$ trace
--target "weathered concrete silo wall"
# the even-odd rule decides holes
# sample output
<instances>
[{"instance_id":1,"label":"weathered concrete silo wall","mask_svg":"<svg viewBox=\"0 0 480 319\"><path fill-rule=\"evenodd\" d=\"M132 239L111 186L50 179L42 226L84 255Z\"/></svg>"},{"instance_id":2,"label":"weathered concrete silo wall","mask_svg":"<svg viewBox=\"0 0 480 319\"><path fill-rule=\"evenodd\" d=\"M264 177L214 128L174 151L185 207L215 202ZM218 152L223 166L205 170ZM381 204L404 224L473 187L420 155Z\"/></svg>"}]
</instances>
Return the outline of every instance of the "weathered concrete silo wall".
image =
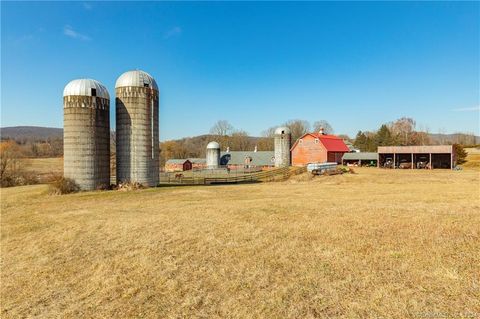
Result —
<instances>
[{"instance_id":1,"label":"weathered concrete silo wall","mask_svg":"<svg viewBox=\"0 0 480 319\"><path fill-rule=\"evenodd\" d=\"M291 162L291 155L290 151L291 145L291 133L289 127L280 127L275 130L274 139L274 145L275 167L281 167L290 166Z\"/></svg>"},{"instance_id":2,"label":"weathered concrete silo wall","mask_svg":"<svg viewBox=\"0 0 480 319\"><path fill-rule=\"evenodd\" d=\"M220 165L220 145L216 142L212 141L207 145L206 154L206 161L207 169L215 169L219 167Z\"/></svg>"},{"instance_id":3,"label":"weathered concrete silo wall","mask_svg":"<svg viewBox=\"0 0 480 319\"><path fill-rule=\"evenodd\" d=\"M110 101L106 88L97 81L85 79L71 81L64 89L64 177L73 179L83 190L93 190L110 186L110 132L109 115Z\"/></svg>"},{"instance_id":4,"label":"weathered concrete silo wall","mask_svg":"<svg viewBox=\"0 0 480 319\"><path fill-rule=\"evenodd\" d=\"M129 71L118 78L116 85L116 171L117 183L124 182L137 182L147 186L157 186L159 182L159 93L158 88L153 78L143 71Z\"/></svg>"}]
</instances>

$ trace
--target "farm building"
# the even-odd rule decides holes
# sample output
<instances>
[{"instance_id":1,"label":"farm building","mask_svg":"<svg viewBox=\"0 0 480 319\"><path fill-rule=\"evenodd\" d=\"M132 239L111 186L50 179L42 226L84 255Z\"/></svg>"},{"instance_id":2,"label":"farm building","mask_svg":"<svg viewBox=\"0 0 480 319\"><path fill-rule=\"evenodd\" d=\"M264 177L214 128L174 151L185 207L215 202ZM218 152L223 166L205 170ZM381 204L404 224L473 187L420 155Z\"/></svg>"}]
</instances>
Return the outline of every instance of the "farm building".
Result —
<instances>
[{"instance_id":1,"label":"farm building","mask_svg":"<svg viewBox=\"0 0 480 319\"><path fill-rule=\"evenodd\" d=\"M336 162L340 164L342 160L342 156L349 151L349 149L343 140L339 137L332 135L323 134L321 131L316 133L307 133L300 137L294 144L291 149L292 165L295 166L305 166L310 163Z\"/></svg>"},{"instance_id":2,"label":"farm building","mask_svg":"<svg viewBox=\"0 0 480 319\"><path fill-rule=\"evenodd\" d=\"M344 140L344 142L349 149L349 152L360 152L360 150L353 145L350 141Z\"/></svg>"},{"instance_id":3,"label":"farm building","mask_svg":"<svg viewBox=\"0 0 480 319\"><path fill-rule=\"evenodd\" d=\"M407 168L416 169L425 168L429 169L440 168L452 169L456 164L452 145L435 145L431 146L378 146L378 154L379 158L378 163L378 167L395 168Z\"/></svg>"},{"instance_id":4,"label":"farm building","mask_svg":"<svg viewBox=\"0 0 480 319\"><path fill-rule=\"evenodd\" d=\"M187 159L170 159L166 161L165 166L165 171L167 172L171 172L186 171L194 169L203 169L206 167L206 163L205 159L201 158L191 158Z\"/></svg>"},{"instance_id":5,"label":"farm building","mask_svg":"<svg viewBox=\"0 0 480 319\"><path fill-rule=\"evenodd\" d=\"M225 166L231 169L248 168L256 167L258 168L267 169L275 166L275 162L274 151L230 151L228 152L221 152L220 163L221 166Z\"/></svg>"},{"instance_id":6,"label":"farm building","mask_svg":"<svg viewBox=\"0 0 480 319\"><path fill-rule=\"evenodd\" d=\"M349 153L346 153L343 155L342 162L343 165L367 166L377 166L378 160L378 153L374 152L353 152Z\"/></svg>"},{"instance_id":7,"label":"farm building","mask_svg":"<svg viewBox=\"0 0 480 319\"><path fill-rule=\"evenodd\" d=\"M192 168L192 163L187 159L170 159L166 161L165 166L165 171L168 172L174 172L191 170Z\"/></svg>"},{"instance_id":8,"label":"farm building","mask_svg":"<svg viewBox=\"0 0 480 319\"><path fill-rule=\"evenodd\" d=\"M204 158L188 158L188 159L192 164L192 168L195 169L205 169L207 166L206 159Z\"/></svg>"}]
</instances>

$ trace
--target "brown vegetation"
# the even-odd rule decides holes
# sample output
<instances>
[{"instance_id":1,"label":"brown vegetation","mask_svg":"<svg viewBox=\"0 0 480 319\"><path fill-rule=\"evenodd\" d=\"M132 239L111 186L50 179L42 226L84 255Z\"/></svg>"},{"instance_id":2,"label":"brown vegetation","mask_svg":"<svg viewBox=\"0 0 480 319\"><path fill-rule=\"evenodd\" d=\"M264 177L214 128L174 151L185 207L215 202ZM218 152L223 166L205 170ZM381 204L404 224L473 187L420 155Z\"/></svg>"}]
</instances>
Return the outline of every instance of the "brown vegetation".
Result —
<instances>
[{"instance_id":1,"label":"brown vegetation","mask_svg":"<svg viewBox=\"0 0 480 319\"><path fill-rule=\"evenodd\" d=\"M56 317L233 318L303 318L326 317L358 318L377 317L389 318L430 317L439 313L451 317L479 316L480 310L480 224L479 173L474 170L381 170L373 168L357 168L357 173L304 179L300 175L286 182L202 187L165 187L127 192L89 192L63 196L44 196L45 185L2 189L1 234L1 314L2 318L35 317Z\"/></svg>"},{"instance_id":2,"label":"brown vegetation","mask_svg":"<svg viewBox=\"0 0 480 319\"><path fill-rule=\"evenodd\" d=\"M48 193L51 195L62 195L74 193L79 191L80 187L76 184L74 180L60 176L59 177L52 181L49 185Z\"/></svg>"}]
</instances>

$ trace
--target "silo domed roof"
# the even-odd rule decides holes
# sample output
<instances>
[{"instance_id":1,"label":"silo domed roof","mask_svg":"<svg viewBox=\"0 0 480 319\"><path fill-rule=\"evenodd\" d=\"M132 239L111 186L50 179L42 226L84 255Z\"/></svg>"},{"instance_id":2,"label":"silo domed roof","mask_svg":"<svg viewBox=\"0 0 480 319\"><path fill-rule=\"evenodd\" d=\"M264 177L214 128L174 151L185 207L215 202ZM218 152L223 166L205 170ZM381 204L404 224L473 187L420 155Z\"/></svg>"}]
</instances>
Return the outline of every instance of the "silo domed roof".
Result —
<instances>
[{"instance_id":1,"label":"silo domed roof","mask_svg":"<svg viewBox=\"0 0 480 319\"><path fill-rule=\"evenodd\" d=\"M145 87L145 84L149 84L147 85L158 91L158 87L156 82L154 78L149 74L143 71L139 70L135 70L131 71L128 71L122 74L116 81L115 88L132 86L130 87Z\"/></svg>"},{"instance_id":2,"label":"silo domed roof","mask_svg":"<svg viewBox=\"0 0 480 319\"><path fill-rule=\"evenodd\" d=\"M208 143L207 148L208 149L220 149L220 147L219 143L215 142L216 141L212 141Z\"/></svg>"},{"instance_id":3,"label":"silo domed roof","mask_svg":"<svg viewBox=\"0 0 480 319\"><path fill-rule=\"evenodd\" d=\"M275 134L290 134L291 132L289 128L287 127L279 127L275 130Z\"/></svg>"},{"instance_id":4,"label":"silo domed roof","mask_svg":"<svg viewBox=\"0 0 480 319\"><path fill-rule=\"evenodd\" d=\"M110 99L109 94L107 89L104 85L97 81L92 79L77 79L71 81L66 85L64 89L63 96L93 96L92 88L96 90L96 95L94 96L101 97L106 99Z\"/></svg>"}]
</instances>

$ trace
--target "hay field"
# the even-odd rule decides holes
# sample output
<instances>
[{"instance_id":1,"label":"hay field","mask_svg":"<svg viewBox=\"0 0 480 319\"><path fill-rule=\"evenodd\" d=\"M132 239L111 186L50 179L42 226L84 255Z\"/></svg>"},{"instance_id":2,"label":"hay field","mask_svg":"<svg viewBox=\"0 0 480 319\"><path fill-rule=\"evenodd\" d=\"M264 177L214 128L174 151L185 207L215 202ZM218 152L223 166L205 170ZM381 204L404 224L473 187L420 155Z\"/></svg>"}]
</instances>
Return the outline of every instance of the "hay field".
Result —
<instances>
[{"instance_id":1,"label":"hay field","mask_svg":"<svg viewBox=\"0 0 480 319\"><path fill-rule=\"evenodd\" d=\"M1 317L87 318L304 318L327 317L353 318L480 317L480 226L479 172L471 170L455 171L443 170L427 171L362 169L354 175L309 178L301 175L284 182L256 184L195 187L167 187L127 192L116 191L83 193L61 196L45 196L46 185L25 186L1 190Z\"/></svg>"},{"instance_id":2,"label":"hay field","mask_svg":"<svg viewBox=\"0 0 480 319\"><path fill-rule=\"evenodd\" d=\"M462 165L464 168L471 169L475 169L480 170L480 149L478 148L466 148L467 156L467 162Z\"/></svg>"},{"instance_id":3,"label":"hay field","mask_svg":"<svg viewBox=\"0 0 480 319\"><path fill-rule=\"evenodd\" d=\"M34 173L38 178L41 183L47 182L56 176L63 174L63 157L59 157L55 158L25 158L20 161L21 168L28 172Z\"/></svg>"}]
</instances>

